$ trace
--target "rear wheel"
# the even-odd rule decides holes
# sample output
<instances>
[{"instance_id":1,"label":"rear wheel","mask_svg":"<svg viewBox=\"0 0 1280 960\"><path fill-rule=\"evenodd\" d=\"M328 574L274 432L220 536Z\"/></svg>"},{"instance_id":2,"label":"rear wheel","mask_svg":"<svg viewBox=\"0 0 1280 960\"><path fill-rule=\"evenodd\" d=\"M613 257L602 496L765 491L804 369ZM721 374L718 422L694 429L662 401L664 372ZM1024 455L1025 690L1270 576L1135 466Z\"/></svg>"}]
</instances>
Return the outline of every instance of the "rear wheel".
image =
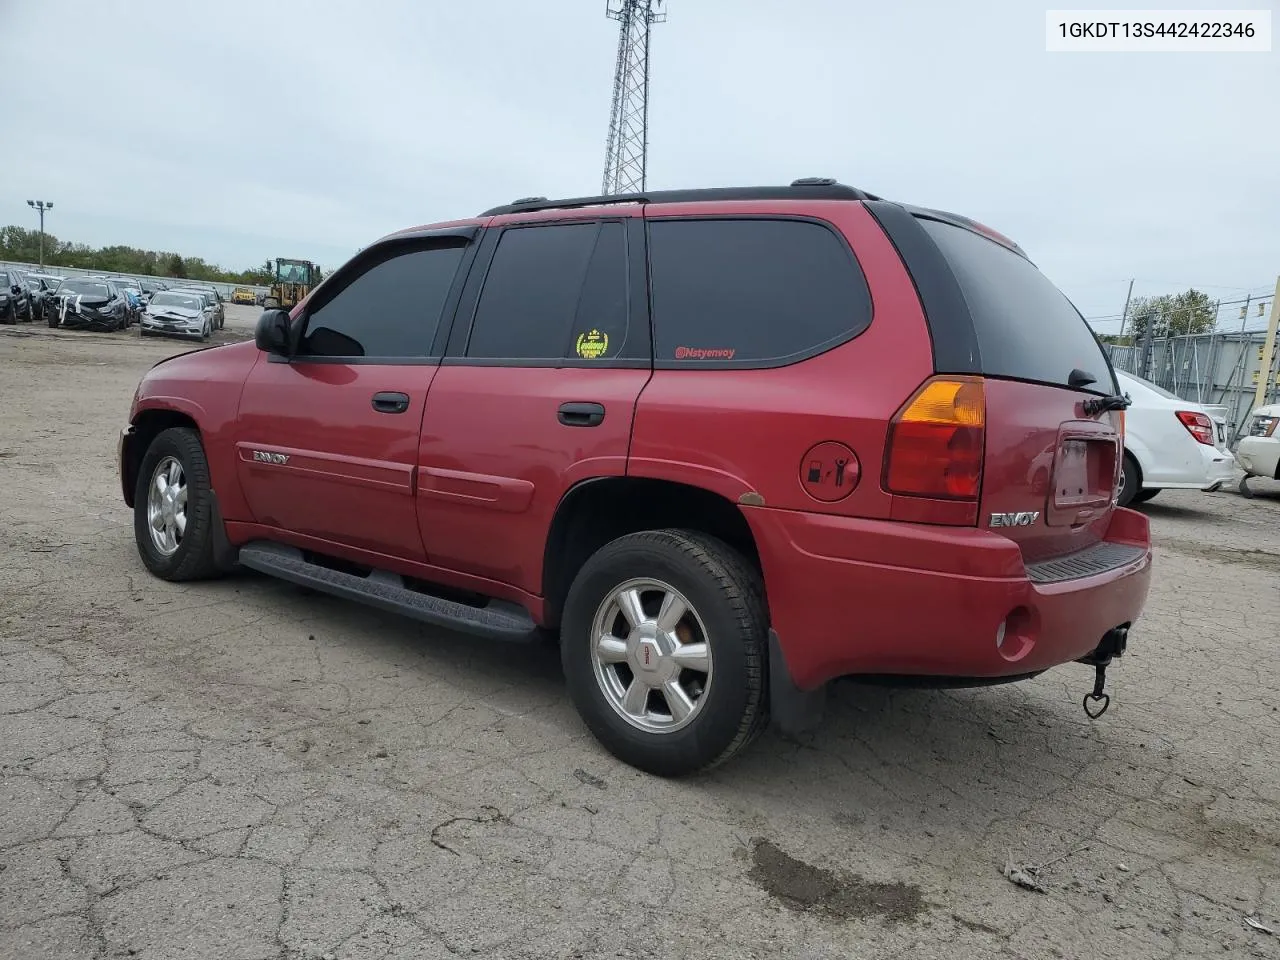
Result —
<instances>
[{"instance_id":1,"label":"rear wheel","mask_svg":"<svg viewBox=\"0 0 1280 960\"><path fill-rule=\"evenodd\" d=\"M1133 503L1141 503L1146 502L1152 499L1160 493L1162 488L1145 488L1138 491L1133 498Z\"/></svg>"},{"instance_id":2,"label":"rear wheel","mask_svg":"<svg viewBox=\"0 0 1280 960\"><path fill-rule=\"evenodd\" d=\"M623 761L654 774L678 777L725 761L750 743L767 724L767 616L759 574L740 554L719 540L692 531L658 530L624 536L604 546L583 565L568 593L563 616L561 651L569 691L582 718L600 742Z\"/></svg>"},{"instance_id":3,"label":"rear wheel","mask_svg":"<svg viewBox=\"0 0 1280 960\"><path fill-rule=\"evenodd\" d=\"M198 432L189 428L170 428L160 433L147 449L139 469L134 503L136 544L143 563L151 573L165 580L178 581L209 578L219 571L214 557L213 502L208 464Z\"/></svg>"},{"instance_id":4,"label":"rear wheel","mask_svg":"<svg viewBox=\"0 0 1280 960\"><path fill-rule=\"evenodd\" d=\"M1137 462L1127 451L1123 456L1120 488L1117 498L1117 504L1122 507L1128 506L1141 490L1142 474Z\"/></svg>"}]
</instances>

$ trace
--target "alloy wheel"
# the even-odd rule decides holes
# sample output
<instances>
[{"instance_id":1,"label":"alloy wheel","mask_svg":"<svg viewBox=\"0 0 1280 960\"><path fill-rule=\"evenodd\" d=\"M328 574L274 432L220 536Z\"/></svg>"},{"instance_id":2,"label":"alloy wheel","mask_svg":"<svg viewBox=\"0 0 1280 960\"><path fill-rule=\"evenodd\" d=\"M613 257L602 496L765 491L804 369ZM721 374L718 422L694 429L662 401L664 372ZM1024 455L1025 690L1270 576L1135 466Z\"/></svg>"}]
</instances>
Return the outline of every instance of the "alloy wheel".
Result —
<instances>
[{"instance_id":1,"label":"alloy wheel","mask_svg":"<svg viewBox=\"0 0 1280 960\"><path fill-rule=\"evenodd\" d=\"M163 557L171 556L178 550L186 530L187 521L186 510L188 493L185 474L180 462L175 457L166 457L157 464L149 484L147 515L152 544Z\"/></svg>"},{"instance_id":2,"label":"alloy wheel","mask_svg":"<svg viewBox=\"0 0 1280 960\"><path fill-rule=\"evenodd\" d=\"M703 621L687 598L671 585L655 579L631 579L614 588L600 604L592 621L591 654L595 676L608 704L629 724L648 733L670 733L688 726L700 713L712 680L712 653Z\"/></svg>"}]
</instances>

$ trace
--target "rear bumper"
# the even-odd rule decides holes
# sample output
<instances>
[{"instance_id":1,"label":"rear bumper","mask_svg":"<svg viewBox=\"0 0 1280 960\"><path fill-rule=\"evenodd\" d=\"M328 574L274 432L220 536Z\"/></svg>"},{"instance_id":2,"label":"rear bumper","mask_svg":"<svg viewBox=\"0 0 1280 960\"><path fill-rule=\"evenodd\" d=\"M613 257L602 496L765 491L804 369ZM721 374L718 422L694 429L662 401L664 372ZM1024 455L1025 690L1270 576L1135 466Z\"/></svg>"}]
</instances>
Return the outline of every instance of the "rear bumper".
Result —
<instances>
[{"instance_id":1,"label":"rear bumper","mask_svg":"<svg viewBox=\"0 0 1280 960\"><path fill-rule=\"evenodd\" d=\"M760 551L772 623L792 681L802 690L814 689L832 678L848 675L904 675L943 678L992 679L1030 675L1090 654L1110 629L1137 620L1150 586L1151 556L1147 518L1131 510L1116 510L1102 548L1112 565L1103 572L1062 580L1090 567L1067 558L1027 570L1017 544L993 532L972 528L952 528L744 507Z\"/></svg>"},{"instance_id":2,"label":"rear bumper","mask_svg":"<svg viewBox=\"0 0 1280 960\"><path fill-rule=\"evenodd\" d=\"M1271 478L1276 478L1278 474L1277 468L1280 463L1280 437L1255 437L1251 436L1240 439L1236 455L1241 468L1249 475Z\"/></svg>"}]
</instances>

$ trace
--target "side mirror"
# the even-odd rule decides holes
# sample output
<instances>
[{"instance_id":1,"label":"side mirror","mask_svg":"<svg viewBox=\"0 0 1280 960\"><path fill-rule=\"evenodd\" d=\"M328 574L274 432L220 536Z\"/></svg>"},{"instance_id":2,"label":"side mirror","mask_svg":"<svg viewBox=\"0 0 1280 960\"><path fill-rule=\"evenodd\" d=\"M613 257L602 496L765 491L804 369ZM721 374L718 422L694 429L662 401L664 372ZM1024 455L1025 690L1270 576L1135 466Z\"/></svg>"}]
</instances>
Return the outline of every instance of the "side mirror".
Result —
<instances>
[{"instance_id":1,"label":"side mirror","mask_svg":"<svg viewBox=\"0 0 1280 960\"><path fill-rule=\"evenodd\" d=\"M289 357L289 315L286 311L278 309L267 309L261 315L256 326L255 340L258 348L268 354Z\"/></svg>"},{"instance_id":2,"label":"side mirror","mask_svg":"<svg viewBox=\"0 0 1280 960\"><path fill-rule=\"evenodd\" d=\"M11 292L14 294L21 294L21 289L19 285L13 285L11 288Z\"/></svg>"}]
</instances>

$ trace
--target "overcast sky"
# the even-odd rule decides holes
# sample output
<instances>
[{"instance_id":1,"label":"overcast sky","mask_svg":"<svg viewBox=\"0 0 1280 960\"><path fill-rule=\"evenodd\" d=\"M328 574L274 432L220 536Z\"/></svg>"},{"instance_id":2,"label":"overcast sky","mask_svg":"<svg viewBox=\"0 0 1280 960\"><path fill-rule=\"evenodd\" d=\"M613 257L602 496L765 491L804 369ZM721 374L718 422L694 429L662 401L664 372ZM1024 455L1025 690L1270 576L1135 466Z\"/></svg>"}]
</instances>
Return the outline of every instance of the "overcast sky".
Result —
<instances>
[{"instance_id":1,"label":"overcast sky","mask_svg":"<svg viewBox=\"0 0 1280 960\"><path fill-rule=\"evenodd\" d=\"M617 34L601 0L369 0L346 4L277 0L0 0L5 118L0 144L0 223L37 224L26 199L54 200L46 227L63 240L174 250L240 269L277 256L302 256L334 267L372 239L403 226L470 215L523 195L571 196L599 192ZM1044 7L1025 0L873 4L834 0L667 0L668 20L653 31L649 187L774 184L809 175L834 176L882 195L968 214L1014 237L1089 317L1119 316L1131 276L1138 295L1198 287L1223 300L1271 290L1280 271L1280 54L1046 54ZM1195 6L1272 8L1277 0L1197 1Z\"/></svg>"}]
</instances>

